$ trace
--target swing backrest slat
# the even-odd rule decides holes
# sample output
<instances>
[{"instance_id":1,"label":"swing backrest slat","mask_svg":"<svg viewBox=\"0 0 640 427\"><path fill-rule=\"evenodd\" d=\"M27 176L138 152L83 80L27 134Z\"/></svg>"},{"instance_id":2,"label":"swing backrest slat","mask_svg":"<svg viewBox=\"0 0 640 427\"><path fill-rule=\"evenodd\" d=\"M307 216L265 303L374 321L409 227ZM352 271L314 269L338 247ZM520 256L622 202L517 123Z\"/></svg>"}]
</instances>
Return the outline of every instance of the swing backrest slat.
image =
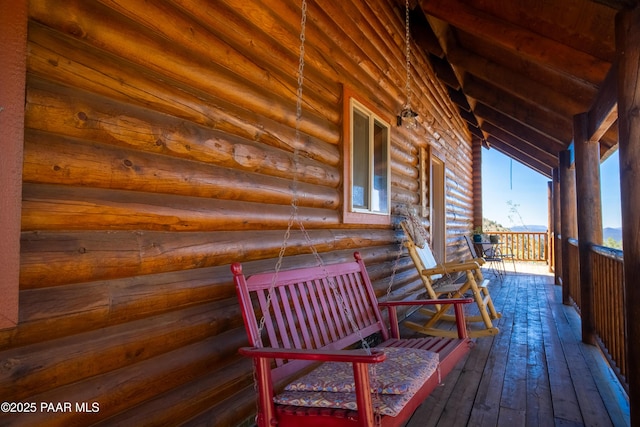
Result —
<instances>
[{"instance_id":1,"label":"swing backrest slat","mask_svg":"<svg viewBox=\"0 0 640 427\"><path fill-rule=\"evenodd\" d=\"M309 349L336 350L358 345L365 337L379 332L384 340L388 339L388 332L378 308L378 302L360 254L356 252L354 261L278 272L274 282L275 272L261 273L246 277L242 273L242 266L236 262L232 268L239 300L251 346L287 349ZM278 359L272 372L274 381L300 370L307 362ZM263 331L259 330L263 320Z\"/></svg>"}]
</instances>

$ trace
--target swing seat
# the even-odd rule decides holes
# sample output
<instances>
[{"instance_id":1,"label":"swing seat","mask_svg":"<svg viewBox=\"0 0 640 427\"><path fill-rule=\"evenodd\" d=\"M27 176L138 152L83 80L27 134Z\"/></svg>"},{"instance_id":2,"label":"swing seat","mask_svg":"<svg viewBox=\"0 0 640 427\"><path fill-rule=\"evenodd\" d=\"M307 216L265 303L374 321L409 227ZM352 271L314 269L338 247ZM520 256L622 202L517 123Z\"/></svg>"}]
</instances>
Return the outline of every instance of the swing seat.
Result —
<instances>
[{"instance_id":1,"label":"swing seat","mask_svg":"<svg viewBox=\"0 0 640 427\"><path fill-rule=\"evenodd\" d=\"M292 426L318 427L339 426L401 426L472 346L472 341L466 334L463 305L473 302L469 297L446 301L454 307L457 319L458 333L455 338L427 337L406 339L400 338L396 307L436 304L443 304L442 300L399 301L378 303L361 255L355 252L355 261L322 266L255 274L245 278L240 263L233 263L231 268L250 345L239 350L242 355L253 358L258 402L257 426ZM377 336L381 343L369 350L366 337ZM385 325L379 307L387 308L390 328Z\"/></svg>"},{"instance_id":2,"label":"swing seat","mask_svg":"<svg viewBox=\"0 0 640 427\"><path fill-rule=\"evenodd\" d=\"M455 262L438 264L426 242L422 247L416 243L412 229L411 224L403 221L401 226L407 237L405 244L428 294L430 299L449 298L462 298L467 292L471 294L478 308L479 315L466 316L467 322L484 324L484 328L469 330L468 335L473 338L496 335L500 330L492 324L492 319L497 319L501 317L501 313L497 312L493 304L488 288L489 280L483 277L481 267L485 261L481 257L460 263ZM456 319L451 313L451 305L443 303L432 307L419 309L420 313L425 315L429 320L422 324L408 321L404 323L408 328L427 335L453 337L458 332L435 326L441 321L451 321ZM464 282L447 282L442 279L440 284L438 280L455 273L464 273Z\"/></svg>"}]
</instances>

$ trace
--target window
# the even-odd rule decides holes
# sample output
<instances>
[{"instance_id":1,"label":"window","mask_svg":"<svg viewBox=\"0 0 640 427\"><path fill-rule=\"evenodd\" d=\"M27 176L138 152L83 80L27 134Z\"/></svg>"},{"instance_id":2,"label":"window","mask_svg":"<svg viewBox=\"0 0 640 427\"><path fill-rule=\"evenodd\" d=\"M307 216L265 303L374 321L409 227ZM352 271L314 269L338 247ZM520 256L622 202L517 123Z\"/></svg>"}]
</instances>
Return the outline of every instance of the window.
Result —
<instances>
[{"instance_id":1,"label":"window","mask_svg":"<svg viewBox=\"0 0 640 427\"><path fill-rule=\"evenodd\" d=\"M390 163L389 154L390 128L389 124L373 111L349 96L345 120L345 184L344 221L351 223L367 223L388 224L390 220Z\"/></svg>"}]
</instances>

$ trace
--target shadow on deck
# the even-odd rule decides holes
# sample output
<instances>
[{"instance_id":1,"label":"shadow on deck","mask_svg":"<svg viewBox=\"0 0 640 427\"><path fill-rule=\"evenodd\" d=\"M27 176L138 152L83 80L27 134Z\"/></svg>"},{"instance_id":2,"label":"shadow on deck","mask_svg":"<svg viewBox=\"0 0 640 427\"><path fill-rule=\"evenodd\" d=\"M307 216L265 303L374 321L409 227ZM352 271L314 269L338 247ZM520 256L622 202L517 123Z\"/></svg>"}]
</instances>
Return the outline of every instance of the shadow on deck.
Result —
<instances>
[{"instance_id":1,"label":"shadow on deck","mask_svg":"<svg viewBox=\"0 0 640 427\"><path fill-rule=\"evenodd\" d=\"M562 305L561 288L553 284L553 277L543 263L517 263L517 274L508 264L506 277L502 283L486 270L486 277L491 279L490 290L496 308L503 316L494 323L501 329L497 336L476 339L476 345L457 367L418 409L405 427L502 426L629 426L629 405L627 397L597 348L581 343L580 318L573 307ZM413 332L402 331L409 336Z\"/></svg>"}]
</instances>

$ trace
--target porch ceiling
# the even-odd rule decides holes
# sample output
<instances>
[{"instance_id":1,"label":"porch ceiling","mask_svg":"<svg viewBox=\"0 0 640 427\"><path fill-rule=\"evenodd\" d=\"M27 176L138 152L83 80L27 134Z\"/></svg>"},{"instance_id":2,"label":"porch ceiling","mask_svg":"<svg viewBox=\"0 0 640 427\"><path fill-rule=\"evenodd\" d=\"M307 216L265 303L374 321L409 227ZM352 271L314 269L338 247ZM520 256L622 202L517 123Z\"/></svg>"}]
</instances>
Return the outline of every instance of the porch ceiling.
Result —
<instances>
[{"instance_id":1,"label":"porch ceiling","mask_svg":"<svg viewBox=\"0 0 640 427\"><path fill-rule=\"evenodd\" d=\"M617 144L615 66L615 16L618 11L633 4L636 0L508 0L411 0L410 4L412 37L429 58L439 78L447 87L451 98L458 107L471 133L482 140L484 145L496 149L548 177L558 165L558 154L569 147L572 141L573 115L585 112L594 112L590 134L601 142L601 157L607 156ZM404 11L404 1L398 0L400 6Z\"/></svg>"}]
</instances>

